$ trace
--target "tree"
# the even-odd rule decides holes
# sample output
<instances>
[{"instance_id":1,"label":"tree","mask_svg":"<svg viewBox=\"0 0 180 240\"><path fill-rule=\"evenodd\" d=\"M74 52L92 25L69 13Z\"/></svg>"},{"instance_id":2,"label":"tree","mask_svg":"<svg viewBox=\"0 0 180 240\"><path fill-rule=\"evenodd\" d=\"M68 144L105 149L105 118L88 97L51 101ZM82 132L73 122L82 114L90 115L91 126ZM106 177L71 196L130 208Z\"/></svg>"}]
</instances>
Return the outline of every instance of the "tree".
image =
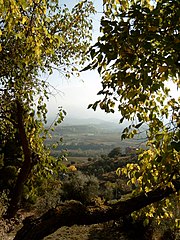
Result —
<instances>
[{"instance_id":1,"label":"tree","mask_svg":"<svg viewBox=\"0 0 180 240\"><path fill-rule=\"evenodd\" d=\"M75 200L79 201L84 204L87 205L99 194L99 184L98 180L95 176L91 175L86 175L80 172L76 172L72 174L65 180L64 180L62 185L61 192L60 196L62 201L69 200Z\"/></svg>"},{"instance_id":2,"label":"tree","mask_svg":"<svg viewBox=\"0 0 180 240\"><path fill-rule=\"evenodd\" d=\"M1 146L0 153L1 157L0 176L1 176L0 183L0 192L3 192L3 190L7 190L7 188L10 192L13 189L15 181L16 181L17 173L20 166L21 168L21 158L22 154L21 149L17 141L14 141L17 139L12 139L10 138L8 139L4 142L4 137L2 134L1 139Z\"/></svg>"},{"instance_id":3,"label":"tree","mask_svg":"<svg viewBox=\"0 0 180 240\"><path fill-rule=\"evenodd\" d=\"M102 89L98 94L103 96L103 98L89 106L95 110L98 106L106 112L114 112L116 104L122 118L121 117L120 124L126 119L131 122L130 126L125 128L122 135L122 139L127 138L131 138L136 134L140 133L140 127L145 126L147 138L147 149L142 151L136 164L129 164L124 168L116 170L118 174L124 174L130 178L129 183L135 185L135 189L134 194L144 193L168 186L174 189L173 180L180 181L180 157L179 153L180 149L180 98L175 98L170 92L167 84L174 84L179 90L180 84L179 78L180 74L180 34L179 36L180 26L179 11L180 5L179 1L162 0L156 1L108 1L104 0L104 15L101 20L101 30L102 36L98 38L97 43L91 47L90 52L92 59L91 63L84 69L97 69L102 78ZM147 207L145 214L148 219L155 217L159 223L162 218L173 218L172 202L170 198L166 198L158 204ZM179 197L176 191L174 198L178 205Z\"/></svg>"},{"instance_id":4,"label":"tree","mask_svg":"<svg viewBox=\"0 0 180 240\"><path fill-rule=\"evenodd\" d=\"M165 189L161 189L159 188L154 191L151 191L146 194L142 194L136 197L134 197L125 201L120 201L114 204L107 205L101 204L94 206L84 206L81 202L72 200L59 205L55 208L51 209L44 214L38 218L28 218L24 220L24 225L17 233L14 240L41 240L46 236L54 232L59 228L63 226L67 226L69 227L76 224L79 225L87 225L105 222L112 220L112 219L117 220L120 218L140 209L152 203L159 201L173 193L173 189L168 187ZM179 187L174 185L179 188L176 189L179 190L180 186Z\"/></svg>"},{"instance_id":5,"label":"tree","mask_svg":"<svg viewBox=\"0 0 180 240\"><path fill-rule=\"evenodd\" d=\"M108 157L113 158L120 156L121 156L122 152L121 154L121 148L119 147L117 147L113 149L108 155Z\"/></svg>"},{"instance_id":6,"label":"tree","mask_svg":"<svg viewBox=\"0 0 180 240\"><path fill-rule=\"evenodd\" d=\"M56 230L56 229L65 225L70 227L74 224L89 224L103 222L118 218L124 215L130 214L135 211L139 211L145 207L150 206L149 216L147 211L147 217L152 217L157 213L160 218L167 218L171 217L171 213L167 210L172 196L177 202L180 186L179 175L179 102L174 98L169 96L169 92L165 84L169 77L178 87L179 61L179 1L166 1L160 0L156 2L142 1L119 1L109 0L104 0L104 16L101 22L102 35L91 49L92 63L86 69L90 68L93 69L97 68L102 77L102 90L98 93L106 96L91 106L95 109L98 105L107 112L113 112L115 102L119 102L119 109L122 116L122 120L127 119L132 121L131 127L125 129L122 137L131 137L138 132L138 129L144 124L148 124L147 135L147 143L148 149L143 151L140 155L137 164L129 164L121 171L130 177L131 184L135 184L135 196L125 201L120 201L112 205L92 206L84 206L80 202L72 201L50 210L40 218L34 219L30 219L24 222L24 227L20 230L15 238L16 240L35 239L40 239ZM160 204L164 204L164 208L159 213ZM167 125L163 119L169 120Z\"/></svg>"},{"instance_id":7,"label":"tree","mask_svg":"<svg viewBox=\"0 0 180 240\"><path fill-rule=\"evenodd\" d=\"M58 1L53 1L49 0L45 1L33 0L26 1L22 0L18 1L13 0L11 1L0 1L0 12L1 16L0 21L0 51L1 55L0 62L1 66L0 73L0 95L1 99L0 106L0 131L3 135L4 145L10 139L17 141L22 151L22 165L19 169L17 179L14 188L9 194L10 202L7 212L7 217L13 217L21 200L23 187L29 178L45 172L44 164L47 168L51 168L51 164L48 157L49 151L45 149L43 143L47 132L44 128L43 122L46 122L46 116L47 110L45 100L48 100L50 92L50 84L41 76L50 74L56 69L68 77L75 72L78 73L77 65L81 65L85 62L87 58L85 53L90 43L91 37L90 33L92 25L89 15L95 11L90 1L81 1L73 8L71 12L65 6L62 8L58 5ZM62 122L65 112L60 108L59 115L56 124Z\"/></svg>"}]
</instances>

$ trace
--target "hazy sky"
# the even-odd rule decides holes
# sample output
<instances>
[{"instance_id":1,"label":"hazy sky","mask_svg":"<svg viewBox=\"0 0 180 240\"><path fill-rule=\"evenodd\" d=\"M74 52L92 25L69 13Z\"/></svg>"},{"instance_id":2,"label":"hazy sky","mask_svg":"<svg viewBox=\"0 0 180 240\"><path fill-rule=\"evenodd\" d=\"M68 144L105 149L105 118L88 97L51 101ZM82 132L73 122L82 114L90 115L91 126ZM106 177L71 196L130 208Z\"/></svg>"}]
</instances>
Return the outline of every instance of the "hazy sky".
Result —
<instances>
[{"instance_id":1,"label":"hazy sky","mask_svg":"<svg viewBox=\"0 0 180 240\"><path fill-rule=\"evenodd\" d=\"M80 77L78 78L65 79L57 73L53 74L49 79L52 84L61 91L55 97L51 97L49 104L48 102L49 110L49 114L56 114L58 106L62 106L67 112L67 116L71 118L75 117L76 118L104 118L108 120L114 118L118 118L118 115L108 114L105 113L100 109L95 112L91 109L86 109L90 103L93 103L101 97L97 96L97 92L101 89L101 80L98 73L95 71L87 71L82 73ZM102 10L102 0L93 0L97 13L92 17L93 21L93 41L95 42L99 34L100 19ZM65 3L70 8L76 4L78 0L63 0L59 2L63 4Z\"/></svg>"}]
</instances>

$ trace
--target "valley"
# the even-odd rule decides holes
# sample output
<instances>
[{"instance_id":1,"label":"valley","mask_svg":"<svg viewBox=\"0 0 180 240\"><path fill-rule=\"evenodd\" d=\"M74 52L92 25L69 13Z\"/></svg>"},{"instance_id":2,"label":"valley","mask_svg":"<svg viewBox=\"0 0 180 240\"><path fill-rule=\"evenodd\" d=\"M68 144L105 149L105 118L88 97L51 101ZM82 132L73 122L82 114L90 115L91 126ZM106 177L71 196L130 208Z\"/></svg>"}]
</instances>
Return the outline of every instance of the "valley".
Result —
<instances>
[{"instance_id":1,"label":"valley","mask_svg":"<svg viewBox=\"0 0 180 240\"><path fill-rule=\"evenodd\" d=\"M145 143L144 141L144 137L140 136L133 139L128 139L121 141L121 134L125 126L112 122L108 122L101 120L97 119L88 119L82 123L76 121L76 125L71 122L72 125L63 125L58 126L55 130L51 132L52 138L46 139L46 145L50 147L52 152L53 156L57 157L61 155L65 155L71 158L94 158L100 156L104 154L108 154L111 150L117 147L121 147L122 154L126 154L127 147L136 148L144 147Z\"/></svg>"}]
</instances>

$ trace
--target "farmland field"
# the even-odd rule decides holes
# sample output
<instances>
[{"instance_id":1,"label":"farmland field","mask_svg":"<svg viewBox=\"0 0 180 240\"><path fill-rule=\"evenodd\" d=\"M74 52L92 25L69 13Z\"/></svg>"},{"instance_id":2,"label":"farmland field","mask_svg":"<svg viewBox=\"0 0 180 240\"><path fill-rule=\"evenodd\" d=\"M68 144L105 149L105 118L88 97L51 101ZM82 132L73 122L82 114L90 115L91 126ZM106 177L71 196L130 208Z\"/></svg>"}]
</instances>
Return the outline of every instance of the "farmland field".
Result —
<instances>
[{"instance_id":1,"label":"farmland field","mask_svg":"<svg viewBox=\"0 0 180 240\"><path fill-rule=\"evenodd\" d=\"M80 159L84 157L87 158L100 156L104 154L108 154L113 148L119 147L122 149L122 153L124 153L127 147L133 147L138 148L144 146L142 136L138 139L133 139L121 140L121 133L123 129L120 125L112 123L106 122L108 123L96 124L90 124L78 125L58 126L52 134L52 138L47 140L46 143L49 147L56 142L57 144L56 148L52 148L52 155L57 156L65 152L68 156L70 158L73 160L72 157ZM63 141L58 141L61 139Z\"/></svg>"}]
</instances>

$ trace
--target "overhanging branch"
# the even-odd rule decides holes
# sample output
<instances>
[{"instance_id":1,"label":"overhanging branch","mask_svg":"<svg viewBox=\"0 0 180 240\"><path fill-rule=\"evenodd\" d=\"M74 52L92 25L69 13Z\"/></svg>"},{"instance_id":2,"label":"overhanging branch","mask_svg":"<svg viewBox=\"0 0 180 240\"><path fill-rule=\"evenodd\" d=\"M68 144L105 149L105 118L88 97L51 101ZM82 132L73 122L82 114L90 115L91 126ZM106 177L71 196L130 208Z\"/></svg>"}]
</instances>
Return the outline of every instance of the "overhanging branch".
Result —
<instances>
[{"instance_id":1,"label":"overhanging branch","mask_svg":"<svg viewBox=\"0 0 180 240\"><path fill-rule=\"evenodd\" d=\"M120 201L115 204L104 205L98 206L85 206L81 203L77 201L69 201L62 204L55 208L50 210L44 214L40 217L35 219L28 219L24 221L24 226L19 231L14 239L15 240L41 240L46 236L54 232L59 228L63 226L82 225L87 225L100 223L118 219L135 211L139 210L144 207L148 205L161 200L176 192L180 189L180 182L174 182L175 189L167 187L163 189L159 188L155 190L132 198L125 201Z\"/></svg>"}]
</instances>

